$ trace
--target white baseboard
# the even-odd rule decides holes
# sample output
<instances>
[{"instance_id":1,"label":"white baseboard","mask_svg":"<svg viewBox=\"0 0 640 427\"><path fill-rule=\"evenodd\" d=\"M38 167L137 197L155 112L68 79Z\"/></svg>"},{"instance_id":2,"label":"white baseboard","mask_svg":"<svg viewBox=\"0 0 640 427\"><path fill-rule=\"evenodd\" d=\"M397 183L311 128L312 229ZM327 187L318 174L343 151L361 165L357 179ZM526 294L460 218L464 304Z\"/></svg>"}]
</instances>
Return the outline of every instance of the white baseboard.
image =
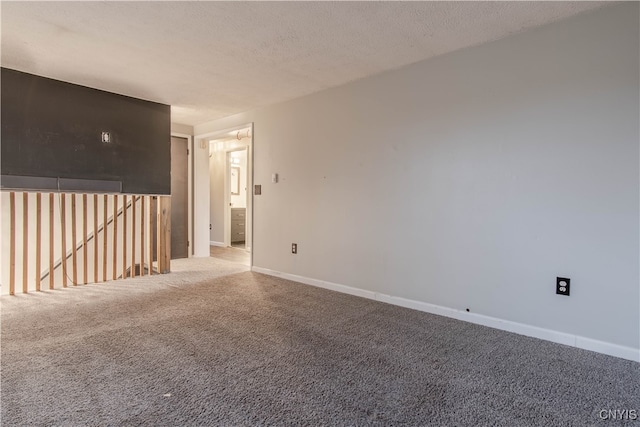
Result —
<instances>
[{"instance_id":1,"label":"white baseboard","mask_svg":"<svg viewBox=\"0 0 640 427\"><path fill-rule=\"evenodd\" d=\"M305 284L391 304L451 318L540 339L575 347L629 360L640 362L640 349L636 349L580 336L496 318L432 304L379 293L329 282L254 266L252 271L282 278Z\"/></svg>"},{"instance_id":2,"label":"white baseboard","mask_svg":"<svg viewBox=\"0 0 640 427\"><path fill-rule=\"evenodd\" d=\"M226 247L225 243L224 242L210 241L210 246L225 247Z\"/></svg>"}]
</instances>

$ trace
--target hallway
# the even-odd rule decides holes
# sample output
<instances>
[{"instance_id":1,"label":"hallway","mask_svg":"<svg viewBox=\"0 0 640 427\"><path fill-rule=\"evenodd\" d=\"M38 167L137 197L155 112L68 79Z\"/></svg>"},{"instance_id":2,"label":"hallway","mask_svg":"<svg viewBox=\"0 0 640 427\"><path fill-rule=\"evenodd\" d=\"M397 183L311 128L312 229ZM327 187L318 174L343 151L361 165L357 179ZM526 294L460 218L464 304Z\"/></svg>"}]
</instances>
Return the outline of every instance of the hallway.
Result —
<instances>
[{"instance_id":1,"label":"hallway","mask_svg":"<svg viewBox=\"0 0 640 427\"><path fill-rule=\"evenodd\" d=\"M244 249L232 247L226 247L210 246L210 255L211 257L223 260L242 264L250 267L250 252Z\"/></svg>"}]
</instances>

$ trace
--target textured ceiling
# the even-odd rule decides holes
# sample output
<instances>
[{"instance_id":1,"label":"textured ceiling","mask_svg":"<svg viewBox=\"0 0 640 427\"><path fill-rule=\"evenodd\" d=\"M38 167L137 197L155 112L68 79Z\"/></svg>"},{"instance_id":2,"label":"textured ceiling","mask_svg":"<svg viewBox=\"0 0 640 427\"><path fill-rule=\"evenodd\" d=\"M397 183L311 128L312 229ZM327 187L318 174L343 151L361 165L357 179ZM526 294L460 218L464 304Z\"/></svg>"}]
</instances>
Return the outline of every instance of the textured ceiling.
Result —
<instances>
[{"instance_id":1,"label":"textured ceiling","mask_svg":"<svg viewBox=\"0 0 640 427\"><path fill-rule=\"evenodd\" d=\"M172 121L192 125L297 97L459 49L493 40L585 11L601 7L608 2L15 2L1 1L2 41L1 63L4 67L172 105Z\"/></svg>"}]
</instances>

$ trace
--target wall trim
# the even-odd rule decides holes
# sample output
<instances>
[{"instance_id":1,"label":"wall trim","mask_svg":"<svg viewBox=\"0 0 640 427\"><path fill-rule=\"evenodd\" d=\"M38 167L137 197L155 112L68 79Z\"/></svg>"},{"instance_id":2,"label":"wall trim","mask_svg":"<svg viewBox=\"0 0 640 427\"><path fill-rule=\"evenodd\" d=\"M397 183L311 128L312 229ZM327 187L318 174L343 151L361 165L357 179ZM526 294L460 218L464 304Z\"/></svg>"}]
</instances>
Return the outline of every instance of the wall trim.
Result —
<instances>
[{"instance_id":1,"label":"wall trim","mask_svg":"<svg viewBox=\"0 0 640 427\"><path fill-rule=\"evenodd\" d=\"M282 278L309 285L387 303L394 305L468 322L531 337L545 340L574 347L625 359L640 362L640 349L636 349L563 332L538 327L487 316L414 300L403 298L339 284L273 270L265 268L253 266L250 271Z\"/></svg>"},{"instance_id":2,"label":"wall trim","mask_svg":"<svg viewBox=\"0 0 640 427\"><path fill-rule=\"evenodd\" d=\"M227 246L224 242L213 241L211 241L209 242L210 246L224 247L228 247Z\"/></svg>"}]
</instances>

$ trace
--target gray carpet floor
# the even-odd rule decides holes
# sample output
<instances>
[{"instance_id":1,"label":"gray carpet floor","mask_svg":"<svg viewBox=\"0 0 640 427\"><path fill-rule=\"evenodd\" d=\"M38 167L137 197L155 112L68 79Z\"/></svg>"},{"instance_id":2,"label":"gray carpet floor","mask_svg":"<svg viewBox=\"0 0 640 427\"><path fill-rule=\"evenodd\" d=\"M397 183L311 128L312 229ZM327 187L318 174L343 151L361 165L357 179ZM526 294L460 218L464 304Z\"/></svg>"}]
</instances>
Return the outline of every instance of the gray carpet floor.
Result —
<instances>
[{"instance_id":1,"label":"gray carpet floor","mask_svg":"<svg viewBox=\"0 0 640 427\"><path fill-rule=\"evenodd\" d=\"M633 362L304 285L247 271L246 266L212 258L172 262L173 274L2 298L1 353L1 421L3 426L268 426L272 425L335 426L589 426L638 425L639 420L600 420L601 409L637 410L640 415L640 364Z\"/></svg>"}]
</instances>

